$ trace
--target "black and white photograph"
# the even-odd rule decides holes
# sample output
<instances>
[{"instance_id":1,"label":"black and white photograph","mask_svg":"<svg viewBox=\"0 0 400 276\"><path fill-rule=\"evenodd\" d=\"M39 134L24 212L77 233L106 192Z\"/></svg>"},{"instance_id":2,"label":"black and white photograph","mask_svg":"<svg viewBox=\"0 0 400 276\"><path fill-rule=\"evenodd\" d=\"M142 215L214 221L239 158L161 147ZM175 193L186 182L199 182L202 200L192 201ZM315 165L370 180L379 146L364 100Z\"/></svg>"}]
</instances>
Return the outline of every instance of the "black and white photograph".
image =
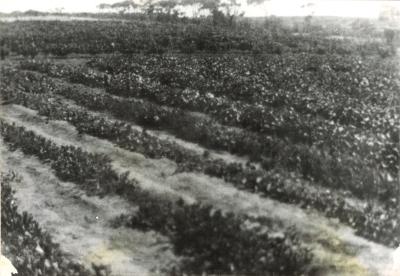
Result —
<instances>
[{"instance_id":1,"label":"black and white photograph","mask_svg":"<svg viewBox=\"0 0 400 276\"><path fill-rule=\"evenodd\" d=\"M209 276L400 276L400 1L280 0L0 0L0 139L1 235L0 276Z\"/></svg>"}]
</instances>

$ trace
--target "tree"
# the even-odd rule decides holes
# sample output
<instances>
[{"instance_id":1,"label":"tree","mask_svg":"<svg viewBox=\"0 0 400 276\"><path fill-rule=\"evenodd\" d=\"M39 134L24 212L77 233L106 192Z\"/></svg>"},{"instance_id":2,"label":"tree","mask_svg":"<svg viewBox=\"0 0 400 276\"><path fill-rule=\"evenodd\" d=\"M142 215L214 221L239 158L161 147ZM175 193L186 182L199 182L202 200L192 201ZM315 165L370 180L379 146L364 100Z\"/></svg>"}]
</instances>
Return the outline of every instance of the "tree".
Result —
<instances>
[{"instance_id":1,"label":"tree","mask_svg":"<svg viewBox=\"0 0 400 276\"><path fill-rule=\"evenodd\" d=\"M220 24L224 24L233 25L234 19L239 16L243 16L245 13L239 13L240 3L236 0L181 0L180 5L185 6L191 6L198 5L200 10L208 12L212 16L214 24L216 25Z\"/></svg>"},{"instance_id":2,"label":"tree","mask_svg":"<svg viewBox=\"0 0 400 276\"><path fill-rule=\"evenodd\" d=\"M164 1L160 1L156 4L161 10L161 12L166 13L169 15L170 15L173 10L178 4L178 2L173 0L162 0Z\"/></svg>"},{"instance_id":3,"label":"tree","mask_svg":"<svg viewBox=\"0 0 400 276\"><path fill-rule=\"evenodd\" d=\"M398 30L389 28L385 28L384 31L384 36L387 44L390 48L391 53L394 54L396 53L396 39L397 41L400 33L400 31Z\"/></svg>"},{"instance_id":4,"label":"tree","mask_svg":"<svg viewBox=\"0 0 400 276\"><path fill-rule=\"evenodd\" d=\"M117 10L121 13L125 13L131 10L132 9L136 9L140 7L140 5L132 0L124 0L126 1L117 2L113 4L108 4L102 3L97 6L100 10L109 9L113 9Z\"/></svg>"},{"instance_id":5,"label":"tree","mask_svg":"<svg viewBox=\"0 0 400 276\"><path fill-rule=\"evenodd\" d=\"M111 7L111 5L103 3L100 4L96 7L101 10L110 9Z\"/></svg>"},{"instance_id":6,"label":"tree","mask_svg":"<svg viewBox=\"0 0 400 276\"><path fill-rule=\"evenodd\" d=\"M228 20L228 23L231 27L232 26L235 18L239 16L241 17L245 14L243 13L245 12L239 13L240 3L236 0L229 0L231 1L224 2L220 4L220 8L223 9Z\"/></svg>"},{"instance_id":7,"label":"tree","mask_svg":"<svg viewBox=\"0 0 400 276\"><path fill-rule=\"evenodd\" d=\"M97 7L102 10L107 9L116 9L123 13L131 10L140 9L150 16L157 14L161 14L172 15L177 17L179 14L177 7L182 6L180 7L198 6L200 10L208 12L208 14L212 16L215 24L224 24L233 25L234 19L239 16L243 16L244 13L239 13L240 3L236 0L148 0L143 3L138 3L133 0L125 0L127 1L117 2L113 4L101 4Z\"/></svg>"}]
</instances>

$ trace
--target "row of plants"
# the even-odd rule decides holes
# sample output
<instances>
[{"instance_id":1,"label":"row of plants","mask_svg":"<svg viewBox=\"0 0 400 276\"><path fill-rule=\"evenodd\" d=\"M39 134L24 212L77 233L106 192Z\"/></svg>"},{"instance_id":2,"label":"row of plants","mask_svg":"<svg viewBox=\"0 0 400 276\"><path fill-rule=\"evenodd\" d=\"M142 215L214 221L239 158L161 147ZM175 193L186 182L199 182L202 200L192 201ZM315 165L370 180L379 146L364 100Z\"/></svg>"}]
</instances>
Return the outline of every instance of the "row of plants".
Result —
<instances>
[{"instance_id":1,"label":"row of plants","mask_svg":"<svg viewBox=\"0 0 400 276\"><path fill-rule=\"evenodd\" d=\"M307 103L313 105L312 99L321 101L328 96L339 103L348 100L362 100L364 104L379 105L386 105L387 95L398 90L398 64L392 59L382 59L371 56L361 57L354 55L324 55L313 53L303 53L297 54L287 53L279 55L268 54L257 56L233 54L205 55L179 55L175 54L159 55L121 55L117 54L96 56L89 60L88 65L112 74L131 72L156 82L177 88L198 90L200 94L211 93L217 96L226 96L231 99L254 103L262 103L279 107L288 104L292 106L301 112L319 113L323 110L315 109L302 105L298 98L307 96L311 98ZM359 118L348 118L340 114L321 113L325 116L334 119L355 121ZM350 102L356 107L360 108L356 102Z\"/></svg>"},{"instance_id":2,"label":"row of plants","mask_svg":"<svg viewBox=\"0 0 400 276\"><path fill-rule=\"evenodd\" d=\"M80 264L74 262L61 250L59 245L53 241L51 235L43 230L38 223L31 215L26 212L20 213L14 197L14 192L12 188L12 184L17 181L23 181L18 175L13 172L3 173L0 174L1 182L1 232L2 254L8 257L18 272L19 276L45 275L76 276L88 276L92 275L97 276L103 276L108 275L109 270L99 266L93 266L94 270L89 270L85 268Z\"/></svg>"},{"instance_id":3,"label":"row of plants","mask_svg":"<svg viewBox=\"0 0 400 276\"><path fill-rule=\"evenodd\" d=\"M128 73L132 78L122 74L115 75L109 79L104 79L102 75L90 70L75 67L59 66L53 66L47 63L35 62L27 63L21 67L42 71L52 76L66 78L70 81L92 86L101 87L105 85L108 92L115 95L122 96L145 98L157 103L172 106L178 109L185 108L208 113L219 122L226 125L239 126L257 132L289 139L294 142L315 145L320 149L329 148L331 152L345 152L349 154L361 155L366 159L372 159L378 161L373 166L388 171L395 177L399 169L399 115L396 109L389 110L378 107L374 108L369 114L360 113L363 122L371 122L372 125L365 124L365 130L360 129L353 125L343 125L331 120L321 119L319 115L300 114L290 106L275 108L269 106L246 104L239 102L234 102L224 97L215 97L211 94L202 95L193 90L178 90L170 88L165 89L154 82L150 82L146 85L142 78L134 73ZM352 113L358 113L357 108L350 106L339 106Z\"/></svg>"},{"instance_id":4,"label":"row of plants","mask_svg":"<svg viewBox=\"0 0 400 276\"><path fill-rule=\"evenodd\" d=\"M379 170L376 165L384 162L379 158L386 157L385 148L378 148L368 149L376 154L374 159L369 155L361 156L347 155L311 146L289 143L273 136L262 136L250 132L233 130L211 121L191 116L173 109L161 108L143 101L131 99L127 100L118 98L96 91L86 91L82 87L61 83L57 84L48 80L42 81L43 87L36 91L36 84L31 84L22 77L18 78L19 73L15 72L11 74L19 87L30 93L47 93L42 90L51 91L66 98L74 100L78 104L94 110L110 112L119 119L135 122L146 127L155 127L159 129L167 129L179 137L193 142L197 142L208 148L220 149L242 155L250 155L250 160L261 163L262 167L267 170L278 168L284 168L294 172L298 172L303 178L329 187L349 190L361 198L365 198L373 194L384 201L393 196L392 192L397 178L397 172L391 175L385 170ZM35 104L33 99L25 99L18 102L26 103L32 108L41 110L46 106L46 102ZM164 153L167 158L171 158L175 161L182 159L175 156Z\"/></svg>"},{"instance_id":5,"label":"row of plants","mask_svg":"<svg viewBox=\"0 0 400 276\"><path fill-rule=\"evenodd\" d=\"M81 133L85 133L109 140L123 148L141 153L151 158L157 158L166 157L177 162L181 171L199 171L209 175L219 177L233 184L240 189L244 189L285 202L298 204L304 208L315 208L330 217L336 217L355 228L359 234L379 242L396 247L398 242L396 234L399 230L396 192L397 186L394 181L392 188L371 185L369 196L374 197L381 192L375 189L390 189L391 191L386 194L391 196L385 201L387 206L383 207L370 202L363 208L356 207L346 200L346 196L336 191L327 189L320 189L301 179L297 175L278 168L268 171L257 169L253 166L246 167L238 163L227 163L219 159L211 160L205 156L200 156L181 147L173 142L160 140L146 133L135 130L128 123L115 120L108 120L100 116L88 113L84 109L70 106L64 102L60 102L49 95L36 95L22 92L10 91L16 101L30 108L38 110L41 115L45 115L52 119L63 120L67 121L76 127ZM4 89L3 96L9 97ZM368 187L363 187L365 192ZM366 177L366 181L371 180Z\"/></svg>"},{"instance_id":6,"label":"row of plants","mask_svg":"<svg viewBox=\"0 0 400 276\"><path fill-rule=\"evenodd\" d=\"M51 54L58 56L64 56L71 53L79 53L90 54L115 52L128 53L146 52L151 53L163 53L169 51L175 51L187 53L200 52L207 52L244 51L256 54L264 52L270 53L295 52L310 52L367 55L379 55L383 57L391 55L390 46L377 40L366 41L331 39L319 34L296 35L289 32L271 34L270 30L256 24L242 24L235 28L217 25L207 20L170 23L147 20L75 21L45 21L35 20L30 21L2 22L0 26L0 41L7 43L12 51L27 56L34 56L39 53Z\"/></svg>"},{"instance_id":7,"label":"row of plants","mask_svg":"<svg viewBox=\"0 0 400 276\"><path fill-rule=\"evenodd\" d=\"M119 88L120 93L128 93L131 89L130 95L152 96L157 101L185 108L217 112L222 108L227 109L234 104L228 99L254 105L284 109L290 107L301 114L317 115L344 125L352 125L366 129L372 128L383 131L391 127L378 119L384 114L381 110L389 105L389 100L398 90L398 66L392 58L383 60L372 57L364 58L352 56L331 56L312 54L269 55L254 57L247 55L189 55L114 55L94 58L89 62L90 66L109 73L112 77L107 81L103 75L86 68L68 68L41 61L24 61L22 67L29 69L40 68L44 71L55 73L63 71L73 82L83 82L89 86L103 85L112 82L108 86ZM169 92L171 96L157 97L150 90L159 85L156 90L163 90L163 94Z\"/></svg>"},{"instance_id":8,"label":"row of plants","mask_svg":"<svg viewBox=\"0 0 400 276\"><path fill-rule=\"evenodd\" d=\"M223 124L243 127L253 131L268 134L273 134L283 137L289 137L292 141L311 144L323 141L330 142L342 136L348 136L352 137L356 127L363 126L367 133L373 129L384 134L385 140L391 141L397 137L395 128L397 120L397 113L389 113L377 107L371 107L367 115L365 109L357 107L366 105L359 104L359 100L352 101L356 106L345 103L334 104L329 102L330 97L324 97L328 102L322 103L321 110L333 105L336 109L327 112L334 114L345 114L348 124L341 124L334 120L322 118L317 110L303 114L299 112L290 104L277 107L257 102L249 104L242 101L233 101L224 95L216 96L212 93L201 93L196 89L182 89L165 85L151 78L142 76L133 72L125 72L111 75L97 72L87 67L58 65L52 66L51 64L33 61L35 62L23 62L20 68L40 71L55 77L63 77L74 83L79 83L94 87L105 88L107 92L118 96L144 98L159 104L184 109L203 112L210 115ZM290 94L296 94L296 92L284 92ZM359 122L355 125L351 125L355 121ZM310 97L309 93L306 97Z\"/></svg>"},{"instance_id":9,"label":"row of plants","mask_svg":"<svg viewBox=\"0 0 400 276\"><path fill-rule=\"evenodd\" d=\"M49 162L55 173L60 179L77 183L87 190L89 194L104 194L115 193L128 199L139 207L137 212L132 215L135 222L132 227L149 230L158 231L168 236L173 244L175 253L181 255L184 259L182 266L175 269L181 273L224 273L244 273L248 274L269 273L273 275L300 275L304 273L312 258L311 254L308 249L302 246L298 240L296 232L292 230L276 238L268 227L272 222L266 225L258 223L257 227L247 227L245 221L257 223L257 219L244 216L238 216L229 212L223 214L213 208L199 204L188 205L181 200L174 202L159 197L141 189L139 184L136 180L129 178L128 173L118 175L111 167L111 162L107 157L98 154L85 152L80 148L72 146L58 145L51 141L21 127L2 121L0 125L0 131L4 141L12 148L22 150L24 154L33 155L44 161ZM191 238L189 243L185 238ZM184 221L190 216L191 220Z\"/></svg>"},{"instance_id":10,"label":"row of plants","mask_svg":"<svg viewBox=\"0 0 400 276\"><path fill-rule=\"evenodd\" d=\"M398 95L399 87L399 64L393 59L380 59L373 57L367 57L308 54L287 54L285 55L266 55L255 58L248 55L229 55L197 56L173 55L162 56L146 55L115 55L96 57L89 62L89 66L110 74L109 80L105 80L89 69L76 70L70 76L70 80L92 85L96 80L106 84L109 90L116 90L122 95L148 97L156 102L204 112L215 115L228 123L241 123L241 116L246 117L246 107L252 106L256 109L265 110L276 116L268 119L275 123L275 118L283 117L284 121L295 120L290 116L281 114L293 113L300 121L305 120L312 121L316 117L324 117L327 123L335 122L338 128L344 129L343 134L349 128L354 127L387 135L389 141L397 142L399 138L394 138L400 129L398 112L387 112L388 106L397 106L400 102ZM84 72L85 76L79 76L79 71ZM246 126L249 122L244 121L242 125ZM93 78L93 82L85 82ZM303 115L312 115L311 118Z\"/></svg>"},{"instance_id":11,"label":"row of plants","mask_svg":"<svg viewBox=\"0 0 400 276\"><path fill-rule=\"evenodd\" d=\"M334 122L318 119L311 123L312 119L308 116L299 118L294 110L290 109L282 110L278 112L262 107L255 107L250 105L244 109L245 114L230 106L224 108L220 100L213 97L206 97L207 99L202 98L197 101L188 101L192 106L195 103L208 109L216 110L217 114L211 112L218 121L224 123L239 125L246 127L250 124L256 127L262 125L270 131L271 136L288 137L299 139L306 144L309 143L316 145L319 150L329 149L329 152L336 152L359 156L364 160L371 162L371 166L390 172L395 178L399 168L399 158L398 135L395 117L398 116L396 109L386 113L389 118L381 118L381 121L386 123L392 126L384 131L363 131L352 126L347 127ZM88 74L81 74L71 70L71 75L65 69L57 71L45 69L34 65L29 69L37 69L48 73L53 76L61 77L67 75L74 76L78 73L81 77L80 83L88 83L87 79L94 75ZM159 119L156 125L166 125L168 120L162 120L168 112L162 107L157 107L157 105L152 104L146 120L148 124L152 117ZM155 89L156 92L144 92L139 95L163 103L166 95L165 91L159 91ZM91 96L91 101L86 101L86 104L91 104L91 108L103 109L104 104L99 106L99 101L104 103L103 96ZM180 127L174 113L168 125ZM88 82L97 83L100 81L98 76ZM173 97L182 99L186 97L176 94ZM119 101L133 102L134 99L124 100ZM238 113L243 114L242 119L238 118ZM109 93L120 95L113 90ZM155 109L163 110L156 114ZM125 113L125 118L129 117L129 113ZM39 77L31 76L32 80ZM87 80L82 82L82 76ZM176 107L174 111L181 110ZM122 110L116 109L120 114ZM73 81L77 80L74 78L70 77ZM255 152L247 150L248 153ZM290 118L297 118L291 121ZM66 97L70 97L69 92ZM30 86L29 82L26 86ZM124 107L128 107L127 103ZM188 115L184 117L192 117Z\"/></svg>"},{"instance_id":12,"label":"row of plants","mask_svg":"<svg viewBox=\"0 0 400 276\"><path fill-rule=\"evenodd\" d=\"M272 127L281 125L280 118L285 122L295 121L287 128L295 126L306 127L298 123L304 120L314 121L316 116L326 118L325 123L335 122L338 128L355 127L391 135L399 129L397 114L387 113L386 107L400 103L396 96L399 89L398 64L392 59L381 60L372 57L363 59L350 56L334 58L318 55L305 54L289 55L268 55L256 58L246 55L236 56L232 55L207 57L200 56L196 58L184 56L151 56L143 55L98 57L88 64L111 73L113 68L120 72L111 74L111 78L106 83L106 88L111 92L116 91L121 95L147 97L159 103L205 112L214 115L224 123L248 126L255 130L270 130L261 128L266 122L254 122L245 119L253 114L247 111L252 107L269 117ZM85 81L96 73L83 68L84 76L79 76L80 70L73 70L70 80L76 82ZM130 68L124 69L126 62ZM312 128L317 123L310 122ZM104 77L100 83L105 83ZM312 136L319 133L311 133Z\"/></svg>"}]
</instances>

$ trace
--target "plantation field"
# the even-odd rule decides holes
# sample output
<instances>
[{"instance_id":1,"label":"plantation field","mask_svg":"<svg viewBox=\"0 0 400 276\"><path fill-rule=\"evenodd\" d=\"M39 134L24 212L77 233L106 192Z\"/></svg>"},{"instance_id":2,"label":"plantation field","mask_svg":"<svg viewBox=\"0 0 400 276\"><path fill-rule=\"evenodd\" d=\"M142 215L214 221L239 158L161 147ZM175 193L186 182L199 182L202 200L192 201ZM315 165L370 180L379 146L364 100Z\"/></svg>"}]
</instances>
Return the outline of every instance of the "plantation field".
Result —
<instances>
[{"instance_id":1,"label":"plantation field","mask_svg":"<svg viewBox=\"0 0 400 276\"><path fill-rule=\"evenodd\" d=\"M9 54L1 63L0 89L2 100L0 117L2 189L2 250L22 275L191 275L212 274L235 275L395 275L394 252L400 242L399 129L399 56L385 41L382 30L337 38L335 31L316 29L304 35L288 28L273 32L267 26L213 26L208 22L149 22L129 20L123 22L81 21L0 22L0 40L6 44Z\"/></svg>"}]
</instances>

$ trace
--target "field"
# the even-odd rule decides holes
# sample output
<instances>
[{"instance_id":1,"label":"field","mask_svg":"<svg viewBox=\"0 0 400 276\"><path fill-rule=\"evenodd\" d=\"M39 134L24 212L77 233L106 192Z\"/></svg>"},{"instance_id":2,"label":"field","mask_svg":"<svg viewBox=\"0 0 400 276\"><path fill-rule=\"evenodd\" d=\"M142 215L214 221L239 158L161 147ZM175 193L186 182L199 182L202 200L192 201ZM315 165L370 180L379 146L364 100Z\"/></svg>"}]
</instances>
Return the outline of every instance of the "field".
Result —
<instances>
[{"instance_id":1,"label":"field","mask_svg":"<svg viewBox=\"0 0 400 276\"><path fill-rule=\"evenodd\" d=\"M122 20L17 21L0 23L0 42L7 55L1 62L1 96L3 102L0 115L2 190L2 253L10 259L21 275L200 275L204 274L243 275L391 275L393 253L400 243L399 122L399 58L394 45L386 41L381 24L357 21L345 26L331 19L329 26L312 25L307 28L291 27L276 19L267 19L265 23L241 21L233 26L217 25L206 20L163 21L126 18Z\"/></svg>"}]
</instances>

